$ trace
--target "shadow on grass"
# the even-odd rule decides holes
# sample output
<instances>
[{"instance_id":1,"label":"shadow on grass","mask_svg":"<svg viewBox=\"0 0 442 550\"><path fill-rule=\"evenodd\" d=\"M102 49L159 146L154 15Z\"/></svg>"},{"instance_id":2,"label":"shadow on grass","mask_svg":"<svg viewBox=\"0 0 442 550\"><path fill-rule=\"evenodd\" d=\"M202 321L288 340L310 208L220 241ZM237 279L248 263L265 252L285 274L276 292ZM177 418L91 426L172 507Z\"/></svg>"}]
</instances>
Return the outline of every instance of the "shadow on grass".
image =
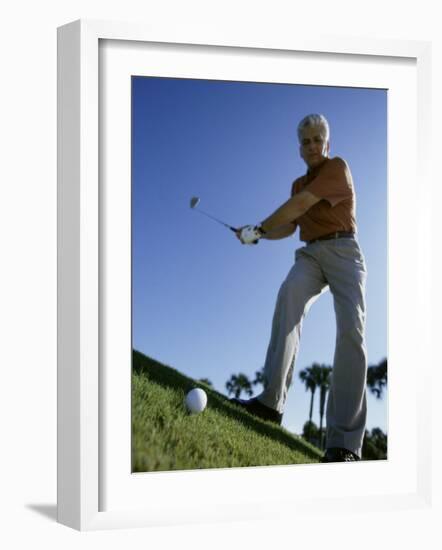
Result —
<instances>
[{"instance_id":1,"label":"shadow on grass","mask_svg":"<svg viewBox=\"0 0 442 550\"><path fill-rule=\"evenodd\" d=\"M268 437L283 444L292 450L301 452L310 458L319 460L321 453L313 447L277 426L256 418L241 408L233 404L224 396L214 390L206 384L189 378L170 367L162 364L134 350L133 355L133 373L146 376L153 382L166 388L181 389L185 394L196 386L201 387L206 391L211 408L220 412L224 415L235 419L261 435Z\"/></svg>"}]
</instances>

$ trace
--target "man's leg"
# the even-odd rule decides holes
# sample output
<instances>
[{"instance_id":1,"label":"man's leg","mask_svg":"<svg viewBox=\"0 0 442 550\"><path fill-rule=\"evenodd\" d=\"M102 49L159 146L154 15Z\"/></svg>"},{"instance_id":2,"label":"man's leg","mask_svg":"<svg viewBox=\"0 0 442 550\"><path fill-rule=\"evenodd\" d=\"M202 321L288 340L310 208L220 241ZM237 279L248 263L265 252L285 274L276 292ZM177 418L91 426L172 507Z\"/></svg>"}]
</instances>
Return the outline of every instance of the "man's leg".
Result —
<instances>
[{"instance_id":1,"label":"man's leg","mask_svg":"<svg viewBox=\"0 0 442 550\"><path fill-rule=\"evenodd\" d=\"M294 364L299 345L303 319L313 303L326 288L327 282L320 266L315 256L316 246L312 245L297 250L295 263L279 290L272 325L271 337L267 352L264 370L264 377L265 381L264 390L256 399L263 404L282 413L285 403L293 372Z\"/></svg>"},{"instance_id":2,"label":"man's leg","mask_svg":"<svg viewBox=\"0 0 442 550\"><path fill-rule=\"evenodd\" d=\"M326 413L327 423L326 448L341 448L349 450L360 457L365 429L367 412L366 395L367 354L365 344L365 288L366 274L365 263L357 242L351 239L334 240L323 244L322 264L326 273L334 300L337 326L335 355Z\"/></svg>"}]
</instances>

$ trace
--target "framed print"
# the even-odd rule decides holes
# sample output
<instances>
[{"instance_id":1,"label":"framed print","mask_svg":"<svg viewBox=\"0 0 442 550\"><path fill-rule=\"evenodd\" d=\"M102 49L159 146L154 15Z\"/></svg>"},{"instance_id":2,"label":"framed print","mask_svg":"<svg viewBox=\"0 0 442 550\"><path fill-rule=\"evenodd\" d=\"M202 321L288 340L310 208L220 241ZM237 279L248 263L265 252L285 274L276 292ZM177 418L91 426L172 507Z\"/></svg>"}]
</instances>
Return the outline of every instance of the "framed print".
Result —
<instances>
[{"instance_id":1,"label":"framed print","mask_svg":"<svg viewBox=\"0 0 442 550\"><path fill-rule=\"evenodd\" d=\"M430 310L430 256L421 236L429 234L427 202L414 200L418 173L419 195L430 199L428 146L430 45L425 43L371 40L340 37L314 40L287 37L270 44L254 37L163 35L141 26L93 21L76 21L58 30L58 520L79 530L277 517L335 509L344 513L357 502L363 510L428 506L431 494L428 418L430 406L425 390L429 375L429 318L417 313ZM254 418L227 398L267 390L269 374L263 367L275 294L301 243L283 241L244 247L231 229L262 222L290 197L291 182L314 164L298 141L297 125L302 116L323 111L330 124L330 158L344 157L352 170L357 197L359 240L373 275L367 294L368 368L388 368L388 417L385 381L374 386L385 398L368 404L369 411L381 411L368 427L383 427L368 434L373 447L354 464L319 463L324 447L325 391L305 393L305 367L328 356L334 345L334 318L320 309L305 333L313 334L293 372L292 392L281 425ZM418 329L401 314L406 295L408 316L422 319ZM418 232L408 231L409 211L420 220ZM423 376L416 380L412 368L419 360ZM313 243L317 238L300 235L300 240ZM412 249L420 261L409 261Z\"/></svg>"}]
</instances>

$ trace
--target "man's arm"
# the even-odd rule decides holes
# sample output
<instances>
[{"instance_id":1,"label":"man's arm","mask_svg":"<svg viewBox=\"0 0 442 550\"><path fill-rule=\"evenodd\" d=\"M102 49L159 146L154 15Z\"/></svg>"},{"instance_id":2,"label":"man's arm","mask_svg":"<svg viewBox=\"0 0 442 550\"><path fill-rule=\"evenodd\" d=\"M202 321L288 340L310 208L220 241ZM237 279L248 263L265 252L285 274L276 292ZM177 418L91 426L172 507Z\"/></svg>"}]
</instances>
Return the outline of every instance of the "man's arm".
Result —
<instances>
[{"instance_id":1,"label":"man's arm","mask_svg":"<svg viewBox=\"0 0 442 550\"><path fill-rule=\"evenodd\" d=\"M261 227L267 235L280 226L285 226L300 217L306 212L315 204L322 199L307 191L304 190L296 194L287 201L272 214L261 223Z\"/></svg>"},{"instance_id":2,"label":"man's arm","mask_svg":"<svg viewBox=\"0 0 442 550\"><path fill-rule=\"evenodd\" d=\"M296 223L291 223L278 227L270 231L265 233L261 238L269 240L277 240L285 238L291 236L295 232L297 225Z\"/></svg>"}]
</instances>

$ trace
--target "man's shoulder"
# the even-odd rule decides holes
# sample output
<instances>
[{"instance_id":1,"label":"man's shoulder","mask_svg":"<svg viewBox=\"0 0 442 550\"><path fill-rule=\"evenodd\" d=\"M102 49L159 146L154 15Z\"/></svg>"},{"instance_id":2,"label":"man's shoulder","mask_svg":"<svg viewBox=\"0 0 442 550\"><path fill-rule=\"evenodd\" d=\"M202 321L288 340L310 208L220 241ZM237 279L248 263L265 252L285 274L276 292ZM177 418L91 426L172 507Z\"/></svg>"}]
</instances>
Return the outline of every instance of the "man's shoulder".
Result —
<instances>
[{"instance_id":1,"label":"man's shoulder","mask_svg":"<svg viewBox=\"0 0 442 550\"><path fill-rule=\"evenodd\" d=\"M330 157L316 170L316 175L330 173L330 175L337 175L337 173L349 175L350 173L349 165L345 159L339 156L336 156L331 158ZM308 174L304 174L294 180L292 184L291 193L293 195L300 192L309 181Z\"/></svg>"},{"instance_id":2,"label":"man's shoulder","mask_svg":"<svg viewBox=\"0 0 442 550\"><path fill-rule=\"evenodd\" d=\"M321 171L323 175L328 177L341 179L342 178L346 181L352 180L351 170L346 160L342 157L336 156L337 157L329 158Z\"/></svg>"},{"instance_id":3,"label":"man's shoulder","mask_svg":"<svg viewBox=\"0 0 442 550\"><path fill-rule=\"evenodd\" d=\"M339 156L334 156L336 157L330 158L329 157L327 165L341 168L348 169L348 164L346 160Z\"/></svg>"}]
</instances>

